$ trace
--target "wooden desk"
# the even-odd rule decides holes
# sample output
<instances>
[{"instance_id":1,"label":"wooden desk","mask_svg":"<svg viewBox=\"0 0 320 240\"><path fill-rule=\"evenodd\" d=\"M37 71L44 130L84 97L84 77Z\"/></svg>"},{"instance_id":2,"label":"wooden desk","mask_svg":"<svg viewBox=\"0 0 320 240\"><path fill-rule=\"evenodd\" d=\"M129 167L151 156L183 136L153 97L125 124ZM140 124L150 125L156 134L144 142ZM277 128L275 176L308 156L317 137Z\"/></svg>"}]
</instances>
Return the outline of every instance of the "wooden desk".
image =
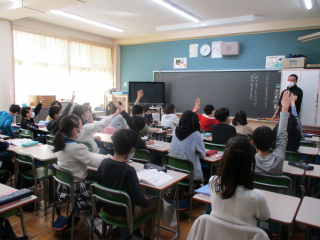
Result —
<instances>
[{"instance_id":1,"label":"wooden desk","mask_svg":"<svg viewBox=\"0 0 320 240\"><path fill-rule=\"evenodd\" d=\"M298 150L299 153L302 154L314 156L318 155L319 151L319 148L308 147L300 146Z\"/></svg>"},{"instance_id":2,"label":"wooden desk","mask_svg":"<svg viewBox=\"0 0 320 240\"><path fill-rule=\"evenodd\" d=\"M276 222L287 225L290 225L293 221L301 201L300 198L289 196L287 195L270 192L268 191L260 190L265 195L270 212L270 220ZM197 194L193 197L193 200L203 202L203 203L211 205L211 198L208 196ZM318 222L320 225L320 217L319 212L320 211L316 212L319 216L319 222ZM320 199L319 201L319 211L320 209Z\"/></svg>"},{"instance_id":3,"label":"wooden desk","mask_svg":"<svg viewBox=\"0 0 320 240\"><path fill-rule=\"evenodd\" d=\"M209 137L203 137L203 140L207 142L212 142L212 136L207 136Z\"/></svg>"},{"instance_id":4,"label":"wooden desk","mask_svg":"<svg viewBox=\"0 0 320 240\"><path fill-rule=\"evenodd\" d=\"M168 172L166 173L175 178L159 186L155 187L148 184L143 183L139 182L141 186L155 190L159 193L158 196L158 207L158 213L161 211L161 193L170 187L174 186L175 184L175 190L178 191L178 182L179 182L184 179L189 175L186 174L170 170L166 171ZM178 193L177 196L177 207L176 211L177 221L177 230L176 234L178 235L178 239L180 239L180 231L179 210L179 204ZM144 170L144 165L139 163L133 162L132 161L129 165L135 168L136 171L139 171ZM157 239L161 239L159 238L160 228L160 224L157 224ZM88 170L95 171L97 171L97 168L89 167L88 166ZM160 223L160 214L159 213L158 215L158 223Z\"/></svg>"},{"instance_id":5,"label":"wooden desk","mask_svg":"<svg viewBox=\"0 0 320 240\"><path fill-rule=\"evenodd\" d=\"M215 163L220 161L222 157L222 155L218 157L214 157L216 156L214 155L210 157L207 156L203 159L200 160L208 162L212 163ZM218 151L218 154L222 154L225 152L221 151ZM205 150L208 151L208 149Z\"/></svg>"},{"instance_id":6,"label":"wooden desk","mask_svg":"<svg viewBox=\"0 0 320 240\"><path fill-rule=\"evenodd\" d=\"M45 133L49 133L51 132L47 130L47 127L39 127L39 129L38 130L43 132Z\"/></svg>"},{"instance_id":7,"label":"wooden desk","mask_svg":"<svg viewBox=\"0 0 320 240\"><path fill-rule=\"evenodd\" d=\"M312 138L306 137L305 136L305 141L309 141L316 142L314 143L320 142L320 138L315 136L310 137Z\"/></svg>"},{"instance_id":8,"label":"wooden desk","mask_svg":"<svg viewBox=\"0 0 320 240\"><path fill-rule=\"evenodd\" d=\"M283 168L283 174L288 174L298 176L302 176L304 175L306 171L303 169L298 168L296 167L290 166L288 161L284 161Z\"/></svg>"},{"instance_id":9,"label":"wooden desk","mask_svg":"<svg viewBox=\"0 0 320 240\"><path fill-rule=\"evenodd\" d=\"M18 146L10 145L8 146L10 147L5 150L11 152L19 149L22 149L27 147ZM39 144L30 146L28 147L27 148L32 147L40 146L44 144L40 143Z\"/></svg>"},{"instance_id":10,"label":"wooden desk","mask_svg":"<svg viewBox=\"0 0 320 240\"><path fill-rule=\"evenodd\" d=\"M320 165L311 164L307 164L314 167L314 169L309 171L306 171L305 176L311 177L312 179L312 191L311 196L314 196L314 192L316 185L316 179L319 179L320 177Z\"/></svg>"},{"instance_id":11,"label":"wooden desk","mask_svg":"<svg viewBox=\"0 0 320 240\"><path fill-rule=\"evenodd\" d=\"M0 134L0 138L5 139L7 139L11 137L9 136Z\"/></svg>"},{"instance_id":12,"label":"wooden desk","mask_svg":"<svg viewBox=\"0 0 320 240\"><path fill-rule=\"evenodd\" d=\"M21 223L24 237L25 236L27 236L27 233L25 225L24 216L22 208L22 206L26 205L33 202L37 200L37 197L32 195L32 196L25 198L20 201L9 205L0 209L0 217L4 217L6 218L8 217L16 214L15 210L20 213ZM10 191L14 190L14 188L7 186L3 184L0 184L0 194L4 194ZM8 212L13 211L10 213Z\"/></svg>"},{"instance_id":13,"label":"wooden desk","mask_svg":"<svg viewBox=\"0 0 320 240\"><path fill-rule=\"evenodd\" d=\"M95 133L94 132L93 137L95 137L99 136L101 138L100 142L106 143L113 144L112 137L112 135L110 134L99 133Z\"/></svg>"},{"instance_id":14,"label":"wooden desk","mask_svg":"<svg viewBox=\"0 0 320 240\"><path fill-rule=\"evenodd\" d=\"M57 159L58 153L52 153L53 147L52 145L41 145L39 146L29 147L16 150L17 153L29 154L33 156L35 160L37 160L43 162L45 170L45 180L47 180L48 176L48 167L49 165L57 162ZM44 184L44 194L45 198L44 203L44 213L46 216L47 203L46 199L47 193L47 184ZM15 179L17 179L17 176L15 171Z\"/></svg>"},{"instance_id":15,"label":"wooden desk","mask_svg":"<svg viewBox=\"0 0 320 240\"><path fill-rule=\"evenodd\" d=\"M313 198L309 197L304 197L297 215L295 220L297 222L307 226L307 234L305 239L310 239L310 227L320 228L320 213L319 215L320 209L320 200L318 199Z\"/></svg>"}]
</instances>

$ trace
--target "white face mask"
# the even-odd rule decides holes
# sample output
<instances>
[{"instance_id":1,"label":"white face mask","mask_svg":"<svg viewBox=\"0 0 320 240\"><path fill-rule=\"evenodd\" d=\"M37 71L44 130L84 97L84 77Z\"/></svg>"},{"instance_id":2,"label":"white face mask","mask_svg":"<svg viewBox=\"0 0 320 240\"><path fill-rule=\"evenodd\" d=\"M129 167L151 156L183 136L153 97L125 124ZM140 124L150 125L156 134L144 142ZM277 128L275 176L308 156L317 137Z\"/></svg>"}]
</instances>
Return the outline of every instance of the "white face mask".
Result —
<instances>
[{"instance_id":1,"label":"white face mask","mask_svg":"<svg viewBox=\"0 0 320 240\"><path fill-rule=\"evenodd\" d=\"M289 82L288 80L287 85L287 87L292 88L295 84L293 82Z\"/></svg>"},{"instance_id":2,"label":"white face mask","mask_svg":"<svg viewBox=\"0 0 320 240\"><path fill-rule=\"evenodd\" d=\"M35 117L35 113L33 111L30 117L30 118L34 118Z\"/></svg>"},{"instance_id":3,"label":"white face mask","mask_svg":"<svg viewBox=\"0 0 320 240\"><path fill-rule=\"evenodd\" d=\"M129 154L126 159L125 161L128 161L134 156L135 152L134 150L133 153L129 153Z\"/></svg>"},{"instance_id":4,"label":"white face mask","mask_svg":"<svg viewBox=\"0 0 320 240\"><path fill-rule=\"evenodd\" d=\"M81 139L83 136L84 132L83 128L82 130L78 129L76 129L80 132L75 134L77 135L77 141Z\"/></svg>"}]
</instances>

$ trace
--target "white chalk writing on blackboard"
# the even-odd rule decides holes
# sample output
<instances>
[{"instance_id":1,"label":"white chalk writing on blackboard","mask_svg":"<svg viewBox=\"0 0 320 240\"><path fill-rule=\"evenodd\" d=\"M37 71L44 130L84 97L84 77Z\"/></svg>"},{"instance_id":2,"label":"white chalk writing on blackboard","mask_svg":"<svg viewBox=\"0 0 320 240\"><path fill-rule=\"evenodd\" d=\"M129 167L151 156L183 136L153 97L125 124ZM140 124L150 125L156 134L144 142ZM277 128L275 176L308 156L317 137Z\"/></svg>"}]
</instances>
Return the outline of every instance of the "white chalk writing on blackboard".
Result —
<instances>
[{"instance_id":1,"label":"white chalk writing on blackboard","mask_svg":"<svg viewBox=\"0 0 320 240\"><path fill-rule=\"evenodd\" d=\"M269 79L269 74L266 75L266 79L265 94L265 108L267 108L268 95L268 91Z\"/></svg>"}]
</instances>

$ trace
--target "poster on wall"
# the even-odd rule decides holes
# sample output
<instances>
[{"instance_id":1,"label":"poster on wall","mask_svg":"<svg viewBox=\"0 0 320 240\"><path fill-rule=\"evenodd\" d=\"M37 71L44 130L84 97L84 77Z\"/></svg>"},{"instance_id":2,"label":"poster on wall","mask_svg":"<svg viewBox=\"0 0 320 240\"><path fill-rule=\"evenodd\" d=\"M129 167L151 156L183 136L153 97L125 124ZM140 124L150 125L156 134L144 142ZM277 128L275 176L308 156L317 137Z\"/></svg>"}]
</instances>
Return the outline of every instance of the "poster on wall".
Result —
<instances>
[{"instance_id":1,"label":"poster on wall","mask_svg":"<svg viewBox=\"0 0 320 240\"><path fill-rule=\"evenodd\" d=\"M286 58L285 57L285 55L279 55L277 56L267 56L266 59L266 68L269 69L281 69L282 67L282 59Z\"/></svg>"},{"instance_id":2,"label":"poster on wall","mask_svg":"<svg viewBox=\"0 0 320 240\"><path fill-rule=\"evenodd\" d=\"M190 44L189 51L189 56L190 58L194 57L198 57L198 44Z\"/></svg>"},{"instance_id":3,"label":"poster on wall","mask_svg":"<svg viewBox=\"0 0 320 240\"><path fill-rule=\"evenodd\" d=\"M187 68L187 58L174 58L174 68Z\"/></svg>"},{"instance_id":4,"label":"poster on wall","mask_svg":"<svg viewBox=\"0 0 320 240\"><path fill-rule=\"evenodd\" d=\"M215 41L217 42L212 42L212 50L211 54L212 53L211 57L214 58L222 58L220 47L220 43L222 43L222 41Z\"/></svg>"}]
</instances>

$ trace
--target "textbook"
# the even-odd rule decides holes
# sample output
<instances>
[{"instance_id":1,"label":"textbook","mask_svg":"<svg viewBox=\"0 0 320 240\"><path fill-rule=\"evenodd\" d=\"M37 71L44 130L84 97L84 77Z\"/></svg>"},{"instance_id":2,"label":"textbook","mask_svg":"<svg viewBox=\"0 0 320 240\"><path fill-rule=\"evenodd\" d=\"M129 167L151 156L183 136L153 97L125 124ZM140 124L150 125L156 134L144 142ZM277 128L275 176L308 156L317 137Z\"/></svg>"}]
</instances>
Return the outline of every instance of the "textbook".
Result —
<instances>
[{"instance_id":1,"label":"textbook","mask_svg":"<svg viewBox=\"0 0 320 240\"><path fill-rule=\"evenodd\" d=\"M175 178L171 176L166 173L159 171L155 169L148 169L138 172L137 175L138 177L140 182L146 183L153 186L158 186L167 182Z\"/></svg>"},{"instance_id":2,"label":"textbook","mask_svg":"<svg viewBox=\"0 0 320 240\"><path fill-rule=\"evenodd\" d=\"M28 189L20 189L22 190L13 189L13 190L6 193L0 195L0 208L2 208L20 201L24 198L28 197L32 195L32 192Z\"/></svg>"},{"instance_id":3,"label":"textbook","mask_svg":"<svg viewBox=\"0 0 320 240\"><path fill-rule=\"evenodd\" d=\"M209 184L208 184L194 191L197 193L202 194L208 196L210 196L210 193Z\"/></svg>"},{"instance_id":4,"label":"textbook","mask_svg":"<svg viewBox=\"0 0 320 240\"><path fill-rule=\"evenodd\" d=\"M7 140L5 141L9 142L10 145L17 146L22 146L22 144L31 142L34 140L30 139L26 139L26 138L24 139L13 139Z\"/></svg>"}]
</instances>

